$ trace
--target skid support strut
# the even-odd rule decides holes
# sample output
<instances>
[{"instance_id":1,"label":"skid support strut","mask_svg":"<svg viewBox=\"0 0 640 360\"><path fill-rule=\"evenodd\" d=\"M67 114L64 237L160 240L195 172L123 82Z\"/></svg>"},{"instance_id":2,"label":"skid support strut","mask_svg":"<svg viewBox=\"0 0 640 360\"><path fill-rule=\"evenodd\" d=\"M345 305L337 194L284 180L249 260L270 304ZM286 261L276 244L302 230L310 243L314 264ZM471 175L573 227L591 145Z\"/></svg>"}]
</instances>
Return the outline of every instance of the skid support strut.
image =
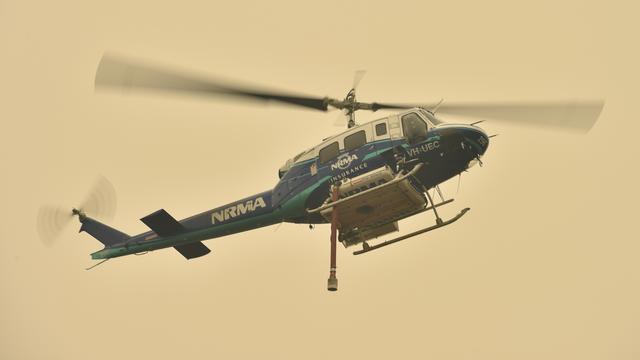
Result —
<instances>
[{"instance_id":1,"label":"skid support strut","mask_svg":"<svg viewBox=\"0 0 640 360\"><path fill-rule=\"evenodd\" d=\"M443 224L443 220L440 218L436 209L435 203L433 202L432 198L429 193L427 188L427 191L426 189L425 193L434 212L436 219L436 223L437 225L441 225Z\"/></svg>"},{"instance_id":2,"label":"skid support strut","mask_svg":"<svg viewBox=\"0 0 640 360\"><path fill-rule=\"evenodd\" d=\"M336 275L336 258L337 236L338 211L335 205L332 210L331 221L331 227L330 248L331 252L330 259L330 276L329 274L327 289L330 291L337 291L338 287L338 281ZM332 188L332 202L336 202L339 196L338 193L338 185L334 185Z\"/></svg>"}]
</instances>

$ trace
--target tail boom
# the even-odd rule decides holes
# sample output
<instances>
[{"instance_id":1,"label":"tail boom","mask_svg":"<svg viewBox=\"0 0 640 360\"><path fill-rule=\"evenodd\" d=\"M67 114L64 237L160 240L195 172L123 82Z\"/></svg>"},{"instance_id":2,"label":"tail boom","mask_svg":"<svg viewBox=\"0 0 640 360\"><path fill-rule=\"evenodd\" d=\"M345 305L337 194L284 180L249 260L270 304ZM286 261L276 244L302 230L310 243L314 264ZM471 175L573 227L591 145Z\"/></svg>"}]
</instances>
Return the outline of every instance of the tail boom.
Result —
<instances>
[{"instance_id":1,"label":"tail boom","mask_svg":"<svg viewBox=\"0 0 640 360\"><path fill-rule=\"evenodd\" d=\"M282 222L284 218L284 214L281 208L273 209L271 201L271 191L266 191L221 207L210 210L179 221L175 220L165 210L160 210L140 219L153 230L131 237L94 220L100 229L108 229L101 232L113 231L127 236L117 236L109 237L108 244L104 241L105 237L100 234L101 238L89 233L105 244L105 248L91 254L92 259L105 259L156 250L170 247L174 247L187 259L204 255L209 252L203 244L197 245L201 241L245 231Z\"/></svg>"}]
</instances>

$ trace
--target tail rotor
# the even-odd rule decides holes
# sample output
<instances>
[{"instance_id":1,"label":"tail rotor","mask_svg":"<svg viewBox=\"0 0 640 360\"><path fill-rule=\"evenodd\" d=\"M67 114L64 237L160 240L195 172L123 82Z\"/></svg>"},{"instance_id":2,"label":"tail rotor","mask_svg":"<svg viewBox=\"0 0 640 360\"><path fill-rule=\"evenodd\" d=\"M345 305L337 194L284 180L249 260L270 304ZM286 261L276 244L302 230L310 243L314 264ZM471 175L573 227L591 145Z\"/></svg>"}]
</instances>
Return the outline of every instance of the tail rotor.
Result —
<instances>
[{"instance_id":1,"label":"tail rotor","mask_svg":"<svg viewBox=\"0 0 640 360\"><path fill-rule=\"evenodd\" d=\"M92 216L106 220L110 219L114 216L117 204L116 199L116 192L110 181L103 177L99 177L83 202L80 207L70 209L58 206L45 205L40 207L36 221L36 227L40 240L47 246L52 246L72 220L74 216L82 218L89 214Z\"/></svg>"},{"instance_id":2,"label":"tail rotor","mask_svg":"<svg viewBox=\"0 0 640 360\"><path fill-rule=\"evenodd\" d=\"M59 207L51 206L42 206L38 212L36 225L39 237L43 243L48 246L52 246L55 242L55 241L71 221L73 217L73 213L72 212Z\"/></svg>"},{"instance_id":3,"label":"tail rotor","mask_svg":"<svg viewBox=\"0 0 640 360\"><path fill-rule=\"evenodd\" d=\"M78 210L82 213L90 214L93 218L94 217L106 220L112 219L115 214L117 203L116 193L115 189L109 180L104 177L100 176L95 182L91 190L85 199L81 204Z\"/></svg>"}]
</instances>

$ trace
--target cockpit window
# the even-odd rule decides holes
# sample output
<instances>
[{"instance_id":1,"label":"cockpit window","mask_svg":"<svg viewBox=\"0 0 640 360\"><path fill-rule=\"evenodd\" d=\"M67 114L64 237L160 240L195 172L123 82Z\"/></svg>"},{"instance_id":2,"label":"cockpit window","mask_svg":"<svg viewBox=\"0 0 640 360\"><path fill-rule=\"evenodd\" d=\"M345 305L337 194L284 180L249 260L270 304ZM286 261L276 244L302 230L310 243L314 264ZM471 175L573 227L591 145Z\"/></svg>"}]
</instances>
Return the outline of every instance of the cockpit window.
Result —
<instances>
[{"instance_id":1,"label":"cockpit window","mask_svg":"<svg viewBox=\"0 0 640 360\"><path fill-rule=\"evenodd\" d=\"M427 124L415 113L410 113L402 116L402 124L404 135L412 144L422 141L426 139L427 131Z\"/></svg>"},{"instance_id":2,"label":"cockpit window","mask_svg":"<svg viewBox=\"0 0 640 360\"><path fill-rule=\"evenodd\" d=\"M303 152L302 152L298 154L293 158L293 162L297 161L303 154L305 154L304 150Z\"/></svg>"},{"instance_id":3,"label":"cockpit window","mask_svg":"<svg viewBox=\"0 0 640 360\"><path fill-rule=\"evenodd\" d=\"M344 142L344 147L346 151L350 151L354 149L358 148L366 144L366 135L365 130L362 130L345 137Z\"/></svg>"},{"instance_id":4,"label":"cockpit window","mask_svg":"<svg viewBox=\"0 0 640 360\"><path fill-rule=\"evenodd\" d=\"M429 111L422 109L418 110L434 125L439 125L443 123L440 119L437 118L434 114Z\"/></svg>"},{"instance_id":5,"label":"cockpit window","mask_svg":"<svg viewBox=\"0 0 640 360\"><path fill-rule=\"evenodd\" d=\"M337 157L339 153L339 145L337 141L326 146L319 151L319 160L321 164L325 163Z\"/></svg>"}]
</instances>

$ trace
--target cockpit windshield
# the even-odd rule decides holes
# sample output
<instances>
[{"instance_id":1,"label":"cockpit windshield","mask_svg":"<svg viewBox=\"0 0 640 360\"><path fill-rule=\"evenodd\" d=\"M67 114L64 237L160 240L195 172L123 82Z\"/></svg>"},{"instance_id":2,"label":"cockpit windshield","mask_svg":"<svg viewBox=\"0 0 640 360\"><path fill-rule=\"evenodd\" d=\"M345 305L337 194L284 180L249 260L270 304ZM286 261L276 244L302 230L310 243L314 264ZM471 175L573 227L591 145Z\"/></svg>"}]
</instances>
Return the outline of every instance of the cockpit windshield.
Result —
<instances>
[{"instance_id":1,"label":"cockpit windshield","mask_svg":"<svg viewBox=\"0 0 640 360\"><path fill-rule=\"evenodd\" d=\"M280 179L288 172L293 165L294 163L293 159L288 159L283 166L281 166L278 172L278 175Z\"/></svg>"},{"instance_id":2,"label":"cockpit windshield","mask_svg":"<svg viewBox=\"0 0 640 360\"><path fill-rule=\"evenodd\" d=\"M304 151L300 153L293 157L295 158L291 159L294 161L292 162L295 162L303 155L308 151Z\"/></svg>"},{"instance_id":3,"label":"cockpit windshield","mask_svg":"<svg viewBox=\"0 0 640 360\"><path fill-rule=\"evenodd\" d=\"M307 154L314 149L312 148L304 151L298 154L292 158L286 161L284 165L280 168L278 172L279 178L282 178L291 168L303 155Z\"/></svg>"},{"instance_id":4,"label":"cockpit windshield","mask_svg":"<svg viewBox=\"0 0 640 360\"><path fill-rule=\"evenodd\" d=\"M434 114L427 110L423 109L419 109L420 113L425 117L426 117L431 124L432 126L443 124L444 122L437 118Z\"/></svg>"}]
</instances>

